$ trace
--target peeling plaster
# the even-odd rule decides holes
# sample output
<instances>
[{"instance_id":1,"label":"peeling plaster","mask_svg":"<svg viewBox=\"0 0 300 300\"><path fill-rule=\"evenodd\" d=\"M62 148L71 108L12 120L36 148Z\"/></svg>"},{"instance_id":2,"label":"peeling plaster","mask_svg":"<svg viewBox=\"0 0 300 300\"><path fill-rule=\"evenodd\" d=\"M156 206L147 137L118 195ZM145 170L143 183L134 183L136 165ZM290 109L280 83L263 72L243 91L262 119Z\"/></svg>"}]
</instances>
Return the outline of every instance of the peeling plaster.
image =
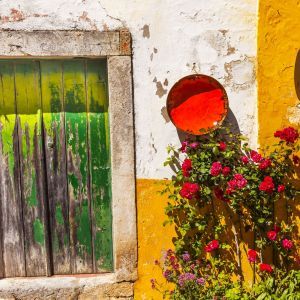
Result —
<instances>
[{"instance_id":1,"label":"peeling plaster","mask_svg":"<svg viewBox=\"0 0 300 300\"><path fill-rule=\"evenodd\" d=\"M168 114L167 109L165 106L161 109L161 114L167 124L168 123L171 121Z\"/></svg>"},{"instance_id":2,"label":"peeling plaster","mask_svg":"<svg viewBox=\"0 0 300 300\"><path fill-rule=\"evenodd\" d=\"M159 178L170 177L172 172L163 166L166 156L166 146L171 143L178 145L180 141L175 127L161 115L169 88L182 77L194 73L203 73L214 77L224 85L228 94L230 107L237 120L242 133L250 137L251 145L255 148L257 135L256 100L256 80L251 76L255 73L257 1L241 0L224 0L220 6L220 0L203 1L191 0L188 5L182 0L172 0L135 1L121 0L117 2L109 0L53 0L49 1L35 0L0 0L0 15L6 17L6 22L1 17L0 26L2 30L12 29L19 30L115 30L126 26L132 34L133 48L133 69L136 147L136 173L138 178ZM11 12L12 8L22 13L14 22ZM148 140L151 133L157 153L156 154ZM276 19L277 12L270 11L269 14ZM152 81L155 75L157 79L154 86ZM232 63L239 60L242 63ZM164 82L167 77L168 85ZM243 62L247 56L248 61Z\"/></svg>"},{"instance_id":3,"label":"peeling plaster","mask_svg":"<svg viewBox=\"0 0 300 300\"><path fill-rule=\"evenodd\" d=\"M145 24L142 29L143 31L143 36L144 38L148 38L149 39L150 38L150 34L149 25Z\"/></svg>"},{"instance_id":4,"label":"peeling plaster","mask_svg":"<svg viewBox=\"0 0 300 300\"><path fill-rule=\"evenodd\" d=\"M286 116L289 122L294 125L299 126L300 124L300 106L298 105L294 107L288 107L287 110L287 114Z\"/></svg>"},{"instance_id":5,"label":"peeling plaster","mask_svg":"<svg viewBox=\"0 0 300 300\"><path fill-rule=\"evenodd\" d=\"M159 81L157 82L156 83L156 95L160 98L161 98L167 93L167 89L164 89L164 88L161 82Z\"/></svg>"}]
</instances>

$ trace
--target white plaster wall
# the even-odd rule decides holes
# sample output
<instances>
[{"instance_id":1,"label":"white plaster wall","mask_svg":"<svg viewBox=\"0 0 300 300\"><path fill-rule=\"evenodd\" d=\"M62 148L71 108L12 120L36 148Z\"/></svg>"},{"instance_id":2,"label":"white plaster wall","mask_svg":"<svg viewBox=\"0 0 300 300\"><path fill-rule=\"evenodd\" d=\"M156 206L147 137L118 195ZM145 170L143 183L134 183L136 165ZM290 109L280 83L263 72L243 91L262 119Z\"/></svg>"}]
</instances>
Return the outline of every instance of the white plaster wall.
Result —
<instances>
[{"instance_id":1,"label":"white plaster wall","mask_svg":"<svg viewBox=\"0 0 300 300\"><path fill-rule=\"evenodd\" d=\"M37 30L81 29L88 30L110 30L127 26L131 32L133 39L134 102L135 108L137 178L162 178L170 176L170 171L162 166L167 154L165 148L170 143L179 144L177 131L166 116L165 105L167 94L171 86L183 76L196 72L213 76L224 85L229 97L230 107L238 122L241 131L250 138L252 145L256 147L257 129L255 65L256 61L256 36L257 0L100 0L0 0L0 29Z\"/></svg>"}]
</instances>

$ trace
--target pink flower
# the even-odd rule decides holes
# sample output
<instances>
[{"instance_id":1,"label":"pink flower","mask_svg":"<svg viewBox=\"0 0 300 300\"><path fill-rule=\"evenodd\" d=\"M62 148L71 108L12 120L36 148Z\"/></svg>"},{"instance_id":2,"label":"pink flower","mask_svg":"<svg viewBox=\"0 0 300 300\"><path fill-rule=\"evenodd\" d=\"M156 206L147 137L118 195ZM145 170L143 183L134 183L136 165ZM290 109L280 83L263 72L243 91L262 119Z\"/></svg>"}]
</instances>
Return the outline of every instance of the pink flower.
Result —
<instances>
[{"instance_id":1,"label":"pink flower","mask_svg":"<svg viewBox=\"0 0 300 300\"><path fill-rule=\"evenodd\" d=\"M267 264L261 263L259 267L260 267L260 271L270 273L274 272L273 271L273 269L271 265Z\"/></svg>"},{"instance_id":2,"label":"pink flower","mask_svg":"<svg viewBox=\"0 0 300 300\"><path fill-rule=\"evenodd\" d=\"M204 249L207 252L211 252L219 248L219 244L218 240L213 240L207 244Z\"/></svg>"},{"instance_id":3,"label":"pink flower","mask_svg":"<svg viewBox=\"0 0 300 300\"><path fill-rule=\"evenodd\" d=\"M226 143L222 141L222 142L219 143L219 150L221 151L225 151L227 147Z\"/></svg>"},{"instance_id":4,"label":"pink flower","mask_svg":"<svg viewBox=\"0 0 300 300\"><path fill-rule=\"evenodd\" d=\"M275 241L277 237L277 232L272 230L273 231L269 231L267 232L267 236L271 241Z\"/></svg>"},{"instance_id":5,"label":"pink flower","mask_svg":"<svg viewBox=\"0 0 300 300\"><path fill-rule=\"evenodd\" d=\"M247 184L247 180L244 178L242 174L235 174L233 179L229 181L228 182L228 189L226 191L227 194L229 194L236 190L237 188L240 189L244 188Z\"/></svg>"},{"instance_id":6,"label":"pink flower","mask_svg":"<svg viewBox=\"0 0 300 300\"><path fill-rule=\"evenodd\" d=\"M186 159L183 161L182 168L182 172L185 177L191 176L190 175L190 173L192 169L192 161L190 159Z\"/></svg>"},{"instance_id":7,"label":"pink flower","mask_svg":"<svg viewBox=\"0 0 300 300\"><path fill-rule=\"evenodd\" d=\"M267 175L261 183L260 182L259 189L261 191L263 191L267 193L271 194L274 190L275 185L274 185L272 177L268 176Z\"/></svg>"},{"instance_id":8,"label":"pink flower","mask_svg":"<svg viewBox=\"0 0 300 300\"><path fill-rule=\"evenodd\" d=\"M293 247L293 243L292 241L287 239L283 239L282 242L282 246L287 250L291 249Z\"/></svg>"},{"instance_id":9,"label":"pink flower","mask_svg":"<svg viewBox=\"0 0 300 300\"><path fill-rule=\"evenodd\" d=\"M298 131L295 128L291 127L287 127L280 131L281 130L279 130L274 133L274 137L277 137L281 139L281 140L285 140L288 143L293 143L298 139L299 135Z\"/></svg>"},{"instance_id":10,"label":"pink flower","mask_svg":"<svg viewBox=\"0 0 300 300\"><path fill-rule=\"evenodd\" d=\"M277 191L280 193L284 191L285 191L285 186L281 184L282 185L278 185Z\"/></svg>"},{"instance_id":11,"label":"pink flower","mask_svg":"<svg viewBox=\"0 0 300 300\"><path fill-rule=\"evenodd\" d=\"M199 190L200 189L198 184L197 183L193 183L185 182L182 187L179 193L180 193L181 198L182 197L190 200L196 197Z\"/></svg>"},{"instance_id":12,"label":"pink flower","mask_svg":"<svg viewBox=\"0 0 300 300\"><path fill-rule=\"evenodd\" d=\"M249 249L248 252L248 260L251 262L256 262L258 254L255 250L251 249Z\"/></svg>"},{"instance_id":13,"label":"pink flower","mask_svg":"<svg viewBox=\"0 0 300 300\"><path fill-rule=\"evenodd\" d=\"M222 169L222 174L225 176L229 175L231 171L230 167L227 166Z\"/></svg>"},{"instance_id":14,"label":"pink flower","mask_svg":"<svg viewBox=\"0 0 300 300\"><path fill-rule=\"evenodd\" d=\"M241 159L243 163L244 164L248 164L249 162L249 160L247 156L242 156Z\"/></svg>"},{"instance_id":15,"label":"pink flower","mask_svg":"<svg viewBox=\"0 0 300 300\"><path fill-rule=\"evenodd\" d=\"M271 160L269 159L265 159L261 161L259 165L259 169L262 170L264 170L271 166Z\"/></svg>"},{"instance_id":16,"label":"pink flower","mask_svg":"<svg viewBox=\"0 0 300 300\"><path fill-rule=\"evenodd\" d=\"M234 175L234 179L236 182L236 186L240 189L241 189L247 185L247 180L243 177L244 176L240 174L236 174Z\"/></svg>"},{"instance_id":17,"label":"pink flower","mask_svg":"<svg viewBox=\"0 0 300 300\"><path fill-rule=\"evenodd\" d=\"M256 151L252 150L251 149L250 156L253 162L257 163L261 162L262 158L263 160L262 156Z\"/></svg>"},{"instance_id":18,"label":"pink flower","mask_svg":"<svg viewBox=\"0 0 300 300\"><path fill-rule=\"evenodd\" d=\"M198 142L193 142L188 146L192 149L197 149L200 145L200 143Z\"/></svg>"},{"instance_id":19,"label":"pink flower","mask_svg":"<svg viewBox=\"0 0 300 300\"><path fill-rule=\"evenodd\" d=\"M213 176L217 176L221 174L220 173L222 172L222 164L219 162L213 162L210 170L210 174Z\"/></svg>"}]
</instances>

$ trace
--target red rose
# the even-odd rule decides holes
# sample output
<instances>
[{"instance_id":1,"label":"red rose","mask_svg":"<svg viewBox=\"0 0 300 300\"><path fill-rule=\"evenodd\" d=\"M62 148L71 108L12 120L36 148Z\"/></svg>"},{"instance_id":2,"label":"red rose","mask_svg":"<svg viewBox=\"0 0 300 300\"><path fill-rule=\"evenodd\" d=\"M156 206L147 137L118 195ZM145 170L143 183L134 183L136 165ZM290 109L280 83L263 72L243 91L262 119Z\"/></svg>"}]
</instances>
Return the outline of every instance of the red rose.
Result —
<instances>
[{"instance_id":1,"label":"red rose","mask_svg":"<svg viewBox=\"0 0 300 300\"><path fill-rule=\"evenodd\" d=\"M249 249L248 252L248 260L251 262L256 262L258 254L255 250L251 249Z\"/></svg>"},{"instance_id":2,"label":"red rose","mask_svg":"<svg viewBox=\"0 0 300 300\"><path fill-rule=\"evenodd\" d=\"M219 244L218 240L213 240L207 244L204 249L207 252L211 252L219 248Z\"/></svg>"},{"instance_id":3,"label":"red rose","mask_svg":"<svg viewBox=\"0 0 300 300\"><path fill-rule=\"evenodd\" d=\"M214 191L214 193L217 199L218 199L225 202L229 202L229 198L228 200L224 195L224 192L219 188L215 188Z\"/></svg>"},{"instance_id":4,"label":"red rose","mask_svg":"<svg viewBox=\"0 0 300 300\"><path fill-rule=\"evenodd\" d=\"M256 151L252 150L251 149L250 156L253 162L257 163L261 162L262 158L263 160L262 156Z\"/></svg>"},{"instance_id":5,"label":"red rose","mask_svg":"<svg viewBox=\"0 0 300 300\"><path fill-rule=\"evenodd\" d=\"M188 145L188 141L183 141L180 149L182 153L186 153L186 150Z\"/></svg>"},{"instance_id":6,"label":"red rose","mask_svg":"<svg viewBox=\"0 0 300 300\"><path fill-rule=\"evenodd\" d=\"M272 230L273 231L268 231L267 234L268 237L271 241L275 241L277 237L277 232Z\"/></svg>"},{"instance_id":7,"label":"red rose","mask_svg":"<svg viewBox=\"0 0 300 300\"><path fill-rule=\"evenodd\" d=\"M227 182L229 191L234 192L236 188L240 189L244 188L247 184L248 183L246 179L244 178L242 174L235 174L233 179Z\"/></svg>"},{"instance_id":8,"label":"red rose","mask_svg":"<svg viewBox=\"0 0 300 300\"><path fill-rule=\"evenodd\" d=\"M222 174L225 176L229 175L231 171L230 167L227 166L222 169Z\"/></svg>"},{"instance_id":9,"label":"red rose","mask_svg":"<svg viewBox=\"0 0 300 300\"><path fill-rule=\"evenodd\" d=\"M219 162L214 162L214 164L213 162L210 170L210 174L213 176L217 176L221 174L220 173L222 172L222 164Z\"/></svg>"},{"instance_id":10,"label":"red rose","mask_svg":"<svg viewBox=\"0 0 300 300\"><path fill-rule=\"evenodd\" d=\"M272 177L268 176L267 175L261 183L260 182L259 189L261 191L263 191L270 194L274 191L274 186L275 188Z\"/></svg>"},{"instance_id":11,"label":"red rose","mask_svg":"<svg viewBox=\"0 0 300 300\"><path fill-rule=\"evenodd\" d=\"M293 247L293 243L292 241L287 239L283 239L282 242L282 246L287 250L291 249Z\"/></svg>"},{"instance_id":12,"label":"red rose","mask_svg":"<svg viewBox=\"0 0 300 300\"><path fill-rule=\"evenodd\" d=\"M279 193L284 191L285 190L285 186L281 184L281 185L278 186L277 190Z\"/></svg>"},{"instance_id":13,"label":"red rose","mask_svg":"<svg viewBox=\"0 0 300 300\"><path fill-rule=\"evenodd\" d=\"M279 233L281 229L279 226L275 225L274 226L274 231L277 233Z\"/></svg>"},{"instance_id":14,"label":"red rose","mask_svg":"<svg viewBox=\"0 0 300 300\"><path fill-rule=\"evenodd\" d=\"M236 174L234 175L234 179L236 182L236 186L240 189L241 189L247 185L247 180L243 177L244 176L240 174Z\"/></svg>"},{"instance_id":15,"label":"red rose","mask_svg":"<svg viewBox=\"0 0 300 300\"><path fill-rule=\"evenodd\" d=\"M183 161L182 168L182 172L185 177L186 177L190 176L190 172L192 169L192 161L190 159L186 159Z\"/></svg>"},{"instance_id":16,"label":"red rose","mask_svg":"<svg viewBox=\"0 0 300 300\"><path fill-rule=\"evenodd\" d=\"M247 156L242 156L241 159L244 164L248 164L249 162L249 160Z\"/></svg>"},{"instance_id":17,"label":"red rose","mask_svg":"<svg viewBox=\"0 0 300 300\"><path fill-rule=\"evenodd\" d=\"M261 263L259 267L260 267L260 271L265 272L272 273L273 271L273 269L271 265L267 264Z\"/></svg>"},{"instance_id":18,"label":"red rose","mask_svg":"<svg viewBox=\"0 0 300 300\"><path fill-rule=\"evenodd\" d=\"M224 142L220 142L219 145L219 147L218 147L220 151L225 151L227 147L226 143Z\"/></svg>"},{"instance_id":19,"label":"red rose","mask_svg":"<svg viewBox=\"0 0 300 300\"><path fill-rule=\"evenodd\" d=\"M182 187L179 193L180 193L181 198L182 197L190 200L197 196L197 194L199 190L200 189L198 184L197 183L193 183L185 182Z\"/></svg>"},{"instance_id":20,"label":"red rose","mask_svg":"<svg viewBox=\"0 0 300 300\"><path fill-rule=\"evenodd\" d=\"M292 158L295 165L298 165L300 162L300 160L299 156L295 155L293 155L293 158Z\"/></svg>"},{"instance_id":21,"label":"red rose","mask_svg":"<svg viewBox=\"0 0 300 300\"><path fill-rule=\"evenodd\" d=\"M277 137L281 139L282 140L286 141L288 143L293 143L298 139L299 135L298 131L295 128L291 127L287 127L280 131L281 130L279 130L274 133L274 137Z\"/></svg>"},{"instance_id":22,"label":"red rose","mask_svg":"<svg viewBox=\"0 0 300 300\"><path fill-rule=\"evenodd\" d=\"M271 160L269 159L265 159L261 161L259 165L259 169L262 170L266 169L271 166Z\"/></svg>"}]
</instances>

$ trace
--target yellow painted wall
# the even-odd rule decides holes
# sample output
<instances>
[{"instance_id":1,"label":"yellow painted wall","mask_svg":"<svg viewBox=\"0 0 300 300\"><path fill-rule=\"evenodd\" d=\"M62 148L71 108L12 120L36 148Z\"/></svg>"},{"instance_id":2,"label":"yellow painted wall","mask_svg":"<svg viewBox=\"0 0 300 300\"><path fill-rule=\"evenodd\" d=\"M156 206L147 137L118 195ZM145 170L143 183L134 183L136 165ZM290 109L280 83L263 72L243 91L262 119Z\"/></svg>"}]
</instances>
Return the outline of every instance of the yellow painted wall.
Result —
<instances>
[{"instance_id":1,"label":"yellow painted wall","mask_svg":"<svg viewBox=\"0 0 300 300\"><path fill-rule=\"evenodd\" d=\"M273 132L288 125L300 126L300 108L296 108L300 101L297 97L294 84L294 74L296 57L300 47L300 0L288 0L284 1L272 0L259 0L258 41L258 61L257 70L258 92L258 121L259 127L258 142L262 147L274 143ZM159 269L154 266L154 260L161 258L162 252L172 246L171 239L175 232L168 226L163 228L162 224L165 219L164 210L167 200L167 196L161 196L158 192L163 188L164 180L154 180L138 179L137 184L138 245L138 267L139 279L135 285L135 299L161 299L161 295L155 291L151 289L150 279L155 278L164 283ZM243 249L243 269L246 279L250 284L253 274L246 257L247 249Z\"/></svg>"},{"instance_id":2,"label":"yellow painted wall","mask_svg":"<svg viewBox=\"0 0 300 300\"><path fill-rule=\"evenodd\" d=\"M294 86L294 69L297 53L300 48L300 0L288 0L284 1L272 0L259 0L258 46L258 72L257 76L258 84L258 113L259 135L259 144L262 145L270 144L273 140L273 132L289 124L296 125L300 125L300 109L295 106L299 103Z\"/></svg>"},{"instance_id":3,"label":"yellow painted wall","mask_svg":"<svg viewBox=\"0 0 300 300\"><path fill-rule=\"evenodd\" d=\"M151 288L150 279L155 278L160 282L165 283L160 270L157 266L154 265L154 261L161 258L163 251L164 251L172 247L172 238L174 235L174 231L171 226L163 227L163 223L166 219L164 212L164 208L167 203L167 196L165 195L161 196L159 192L165 187L165 180L157 180L137 179L137 207L138 229L138 274L139 278L135 285L135 299L141 300L146 299L162 299L161 294Z\"/></svg>"},{"instance_id":4,"label":"yellow painted wall","mask_svg":"<svg viewBox=\"0 0 300 300\"><path fill-rule=\"evenodd\" d=\"M258 70L257 74L258 88L258 141L261 147L272 144L274 140L273 133L278 129L291 125L299 130L300 120L300 99L298 99L295 86L295 65L297 54L300 49L300 0L288 0L284 1L272 0L259 0L259 7L258 38ZM300 209L299 200L294 204L292 215L287 213L284 201L275 205L275 216L278 221L286 219L288 215L294 219L298 225L298 229L294 233L294 239L298 244L297 249L299 249L300 219L299 213ZM298 78L300 74L298 70ZM296 79L300 82L300 78Z\"/></svg>"},{"instance_id":5,"label":"yellow painted wall","mask_svg":"<svg viewBox=\"0 0 300 300\"><path fill-rule=\"evenodd\" d=\"M166 219L164 209L167 203L167 195L162 195L159 193L165 186L166 180L159 180L137 179L137 211L138 233L138 274L139 278L135 285L135 299L140 300L146 299L148 300L153 299L157 300L162 299L162 295L157 291L152 289L150 282L151 278L155 278L160 283L167 283L162 276L162 271L153 263L157 259L161 259L164 251L172 247L172 238L175 233L173 228L169 225L164 228L163 223ZM251 285L253 278L253 274L251 266L247 258L247 252L249 245L253 248L253 234L250 232L247 233L243 231L242 236L245 243L242 243L240 247L243 273L246 281ZM220 214L224 214L225 209L224 204L217 200L216 205L216 213ZM231 223L227 218L228 231L223 241L229 242L229 235L232 235L231 230Z\"/></svg>"}]
</instances>

